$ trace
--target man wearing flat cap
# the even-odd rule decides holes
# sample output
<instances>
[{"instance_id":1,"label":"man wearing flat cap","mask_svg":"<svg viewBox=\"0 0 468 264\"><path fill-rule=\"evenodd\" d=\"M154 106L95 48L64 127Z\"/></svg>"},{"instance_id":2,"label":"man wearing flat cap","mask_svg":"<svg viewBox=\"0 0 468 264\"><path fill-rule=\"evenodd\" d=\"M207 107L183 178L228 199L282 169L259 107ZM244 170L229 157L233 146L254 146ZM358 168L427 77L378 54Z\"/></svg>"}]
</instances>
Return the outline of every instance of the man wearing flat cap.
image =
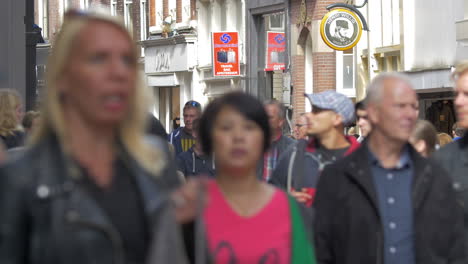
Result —
<instances>
[{"instance_id":1,"label":"man wearing flat cap","mask_svg":"<svg viewBox=\"0 0 468 264\"><path fill-rule=\"evenodd\" d=\"M359 144L355 138L351 136L347 138L344 134L344 126L351 124L354 120L354 106L351 100L344 95L333 91L326 91L321 93L311 94L305 94L312 106L312 111L306 114L307 120L307 133L310 139L308 140L300 140L286 151L282 154L269 182L288 191L300 202L308 206L312 206L316 185L320 175L325 166L332 163L357 149Z\"/></svg>"}]
</instances>

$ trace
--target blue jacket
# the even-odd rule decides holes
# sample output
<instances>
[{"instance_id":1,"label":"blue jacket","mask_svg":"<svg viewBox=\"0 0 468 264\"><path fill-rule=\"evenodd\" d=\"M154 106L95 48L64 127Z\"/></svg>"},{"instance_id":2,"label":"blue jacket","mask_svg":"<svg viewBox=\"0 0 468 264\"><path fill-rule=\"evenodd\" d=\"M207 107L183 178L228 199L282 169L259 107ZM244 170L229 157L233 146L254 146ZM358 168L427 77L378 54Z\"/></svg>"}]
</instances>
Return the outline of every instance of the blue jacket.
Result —
<instances>
[{"instance_id":1,"label":"blue jacket","mask_svg":"<svg viewBox=\"0 0 468 264\"><path fill-rule=\"evenodd\" d=\"M214 158L207 156L198 156L194 151L192 146L188 151L183 152L178 155L176 159L177 163L177 169L183 173L185 177L201 175L207 175L214 178L215 173L215 169Z\"/></svg>"},{"instance_id":2,"label":"blue jacket","mask_svg":"<svg viewBox=\"0 0 468 264\"><path fill-rule=\"evenodd\" d=\"M194 144L190 144L186 146L184 146L182 142L182 138L183 134L187 134L183 131L184 127L179 127L179 128L175 130L169 134L168 139L169 143L173 145L174 147L175 155L176 157L181 153L188 150Z\"/></svg>"}]
</instances>

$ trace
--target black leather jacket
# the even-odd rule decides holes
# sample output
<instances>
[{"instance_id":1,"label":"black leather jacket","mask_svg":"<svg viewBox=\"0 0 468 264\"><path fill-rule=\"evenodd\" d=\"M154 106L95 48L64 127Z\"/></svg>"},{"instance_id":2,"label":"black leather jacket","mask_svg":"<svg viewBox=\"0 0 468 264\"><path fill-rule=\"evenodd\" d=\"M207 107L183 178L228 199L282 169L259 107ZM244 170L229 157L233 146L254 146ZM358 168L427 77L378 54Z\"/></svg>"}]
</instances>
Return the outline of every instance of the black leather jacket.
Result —
<instances>
[{"instance_id":1,"label":"black leather jacket","mask_svg":"<svg viewBox=\"0 0 468 264\"><path fill-rule=\"evenodd\" d=\"M126 264L121 238L119 234L109 221L104 212L92 198L74 180L66 159L62 153L55 137L50 137L28 150L19 158L10 162L0 170L0 263L7 264ZM145 171L122 150L121 156L131 171L139 190L144 211L149 226L154 224L157 219L158 213L167 203L165 192L169 186L176 184L171 179L177 179L173 166L169 166L163 171L161 176L156 178Z\"/></svg>"}]
</instances>

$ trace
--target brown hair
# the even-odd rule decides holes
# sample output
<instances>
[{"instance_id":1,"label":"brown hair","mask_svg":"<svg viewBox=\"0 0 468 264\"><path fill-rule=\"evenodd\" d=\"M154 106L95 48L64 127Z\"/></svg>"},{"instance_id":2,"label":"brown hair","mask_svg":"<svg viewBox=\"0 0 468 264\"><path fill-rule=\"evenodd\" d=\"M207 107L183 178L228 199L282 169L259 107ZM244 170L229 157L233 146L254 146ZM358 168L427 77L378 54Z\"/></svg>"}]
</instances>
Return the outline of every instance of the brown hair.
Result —
<instances>
[{"instance_id":1,"label":"brown hair","mask_svg":"<svg viewBox=\"0 0 468 264\"><path fill-rule=\"evenodd\" d=\"M411 136L416 142L420 140L422 140L426 143L426 147L427 155L429 155L433 152L434 152L439 140L438 141L437 132L435 128L429 121L425 120L418 120Z\"/></svg>"}]
</instances>

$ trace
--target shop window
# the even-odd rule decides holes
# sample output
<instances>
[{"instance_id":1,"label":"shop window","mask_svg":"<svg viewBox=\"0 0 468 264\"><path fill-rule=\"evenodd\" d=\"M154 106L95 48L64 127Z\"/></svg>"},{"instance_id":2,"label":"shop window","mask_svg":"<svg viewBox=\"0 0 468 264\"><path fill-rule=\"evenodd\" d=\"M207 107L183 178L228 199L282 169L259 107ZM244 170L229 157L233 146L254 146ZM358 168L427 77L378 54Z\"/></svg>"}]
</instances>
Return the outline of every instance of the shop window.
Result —
<instances>
[{"instance_id":1,"label":"shop window","mask_svg":"<svg viewBox=\"0 0 468 264\"><path fill-rule=\"evenodd\" d=\"M63 0L63 10L65 11L73 7L73 1L71 0Z\"/></svg>"},{"instance_id":2,"label":"shop window","mask_svg":"<svg viewBox=\"0 0 468 264\"><path fill-rule=\"evenodd\" d=\"M349 97L356 97L355 82L355 62L354 49L350 49L345 51L336 51L336 82L337 92L341 93Z\"/></svg>"},{"instance_id":3,"label":"shop window","mask_svg":"<svg viewBox=\"0 0 468 264\"><path fill-rule=\"evenodd\" d=\"M127 28L127 29L131 30L132 28L132 6L133 4L131 0L125 0L124 13L124 22Z\"/></svg>"},{"instance_id":4,"label":"shop window","mask_svg":"<svg viewBox=\"0 0 468 264\"><path fill-rule=\"evenodd\" d=\"M146 3L147 5L146 0L141 0L140 3L140 36L141 40L146 40L147 38L147 22ZM145 48L141 47L141 56L144 57L145 53L144 54L144 49Z\"/></svg>"},{"instance_id":5,"label":"shop window","mask_svg":"<svg viewBox=\"0 0 468 264\"><path fill-rule=\"evenodd\" d=\"M140 25L141 25L140 34L141 40L146 40L147 36L147 19L146 4L147 4L146 0L140 0L140 20L141 18Z\"/></svg>"},{"instance_id":6,"label":"shop window","mask_svg":"<svg viewBox=\"0 0 468 264\"><path fill-rule=\"evenodd\" d=\"M49 37L49 29L48 31L49 23L48 8L49 4L48 1L50 0L39 0L38 3L38 26L42 28L42 35L44 39L48 39Z\"/></svg>"},{"instance_id":7,"label":"shop window","mask_svg":"<svg viewBox=\"0 0 468 264\"><path fill-rule=\"evenodd\" d=\"M81 0L80 3L81 8L84 9L88 9L90 5L90 0Z\"/></svg>"},{"instance_id":8,"label":"shop window","mask_svg":"<svg viewBox=\"0 0 468 264\"><path fill-rule=\"evenodd\" d=\"M118 15L117 14L117 2L116 0L112 0L110 5L111 9L111 14L114 16Z\"/></svg>"},{"instance_id":9,"label":"shop window","mask_svg":"<svg viewBox=\"0 0 468 264\"><path fill-rule=\"evenodd\" d=\"M284 14L282 11L281 13L271 14L267 15L268 19L268 30L273 31L284 31L284 22L285 24Z\"/></svg>"}]
</instances>

